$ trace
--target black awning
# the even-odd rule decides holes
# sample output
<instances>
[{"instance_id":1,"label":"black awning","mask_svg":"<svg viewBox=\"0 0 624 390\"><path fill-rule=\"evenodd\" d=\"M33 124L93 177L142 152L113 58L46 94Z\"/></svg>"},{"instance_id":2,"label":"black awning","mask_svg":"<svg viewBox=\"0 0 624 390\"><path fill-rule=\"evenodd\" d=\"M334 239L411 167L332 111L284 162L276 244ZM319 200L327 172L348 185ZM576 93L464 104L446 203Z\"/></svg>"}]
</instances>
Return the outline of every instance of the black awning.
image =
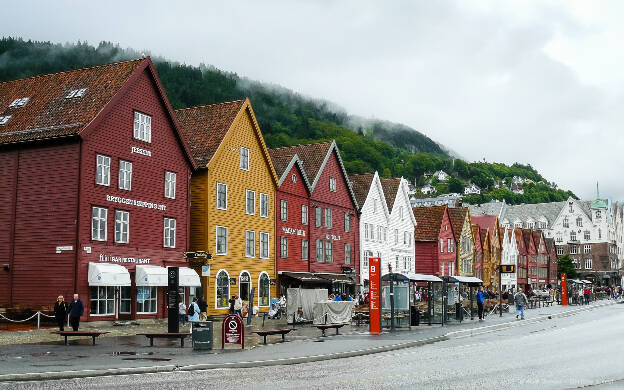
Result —
<instances>
[{"instance_id":1,"label":"black awning","mask_svg":"<svg viewBox=\"0 0 624 390\"><path fill-rule=\"evenodd\" d=\"M393 274L388 273L388 274L383 275L381 279L383 281L392 281L390 280L403 282L405 281L409 281L409 277L400 273L391 273Z\"/></svg>"},{"instance_id":2,"label":"black awning","mask_svg":"<svg viewBox=\"0 0 624 390\"><path fill-rule=\"evenodd\" d=\"M300 281L302 283L316 283L325 284L332 283L328 280L320 277L315 274L311 273L301 272L283 272L278 276L282 277L284 276L290 278Z\"/></svg>"},{"instance_id":3,"label":"black awning","mask_svg":"<svg viewBox=\"0 0 624 390\"><path fill-rule=\"evenodd\" d=\"M313 274L313 275L324 279L330 282L335 283L351 284L355 284L355 281L350 277L344 274L322 273L315 273L317 274Z\"/></svg>"}]
</instances>

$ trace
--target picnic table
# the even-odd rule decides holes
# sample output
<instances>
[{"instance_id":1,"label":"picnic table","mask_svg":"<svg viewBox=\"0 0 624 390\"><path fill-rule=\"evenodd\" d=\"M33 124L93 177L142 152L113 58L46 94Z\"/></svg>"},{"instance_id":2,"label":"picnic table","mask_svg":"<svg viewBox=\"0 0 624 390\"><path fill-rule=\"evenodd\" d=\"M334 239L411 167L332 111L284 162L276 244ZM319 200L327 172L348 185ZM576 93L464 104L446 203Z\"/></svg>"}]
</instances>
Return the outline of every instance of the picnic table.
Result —
<instances>
[{"instance_id":1,"label":"picnic table","mask_svg":"<svg viewBox=\"0 0 624 390\"><path fill-rule=\"evenodd\" d=\"M177 333L137 333L137 336L145 336L149 339L150 343L150 347L153 347L153 338L161 338L172 339L179 338L181 343L181 348L185 347L184 346L184 338L191 336L191 333L185 332L181 332Z\"/></svg>"},{"instance_id":2,"label":"picnic table","mask_svg":"<svg viewBox=\"0 0 624 390\"><path fill-rule=\"evenodd\" d=\"M274 335L281 334L283 343L285 340L285 335L291 332L292 331L297 330L294 328L286 328L282 329L264 330L253 331L258 335L264 337L264 345L266 345L266 339L268 335Z\"/></svg>"},{"instance_id":3,"label":"picnic table","mask_svg":"<svg viewBox=\"0 0 624 390\"><path fill-rule=\"evenodd\" d=\"M75 337L85 336L92 337L92 345L95 345L95 339L100 336L100 335L110 333L105 331L104 332L100 331L54 331L51 333L58 334L64 337L64 343L66 346L68 342L67 338L71 336L77 336Z\"/></svg>"}]
</instances>

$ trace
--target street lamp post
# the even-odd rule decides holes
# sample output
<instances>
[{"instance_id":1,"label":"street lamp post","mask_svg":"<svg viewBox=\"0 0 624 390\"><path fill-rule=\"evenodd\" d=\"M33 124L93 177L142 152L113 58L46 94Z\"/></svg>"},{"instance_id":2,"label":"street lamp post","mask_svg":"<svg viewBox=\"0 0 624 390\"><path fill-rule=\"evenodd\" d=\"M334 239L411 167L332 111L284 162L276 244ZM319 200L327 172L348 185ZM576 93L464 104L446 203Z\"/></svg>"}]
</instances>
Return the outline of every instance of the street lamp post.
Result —
<instances>
[{"instance_id":1,"label":"street lamp post","mask_svg":"<svg viewBox=\"0 0 624 390\"><path fill-rule=\"evenodd\" d=\"M394 283L394 279L392 271L392 267L390 263L388 264L390 279L390 300L391 316L390 321L391 319L391 331L395 330L394 309L394 292L393 287Z\"/></svg>"}]
</instances>

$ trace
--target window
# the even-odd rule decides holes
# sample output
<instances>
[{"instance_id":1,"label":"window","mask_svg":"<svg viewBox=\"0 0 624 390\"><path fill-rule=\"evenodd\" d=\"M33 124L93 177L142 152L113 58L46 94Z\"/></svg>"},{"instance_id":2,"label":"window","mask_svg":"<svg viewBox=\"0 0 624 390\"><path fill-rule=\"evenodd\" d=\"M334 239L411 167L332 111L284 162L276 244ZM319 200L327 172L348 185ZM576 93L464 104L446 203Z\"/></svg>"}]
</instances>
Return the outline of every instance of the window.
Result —
<instances>
[{"instance_id":1,"label":"window","mask_svg":"<svg viewBox=\"0 0 624 390\"><path fill-rule=\"evenodd\" d=\"M557 232L556 241L559 242L563 242L563 239L562 232Z\"/></svg>"},{"instance_id":2,"label":"window","mask_svg":"<svg viewBox=\"0 0 624 390\"><path fill-rule=\"evenodd\" d=\"M345 264L351 264L351 244L346 243L344 248L345 256Z\"/></svg>"},{"instance_id":3,"label":"window","mask_svg":"<svg viewBox=\"0 0 624 390\"><path fill-rule=\"evenodd\" d=\"M323 249L324 251L323 245L323 241L321 240L316 240L316 261L318 262L322 262L324 261L323 254Z\"/></svg>"},{"instance_id":4,"label":"window","mask_svg":"<svg viewBox=\"0 0 624 390\"><path fill-rule=\"evenodd\" d=\"M301 259L306 261L308 260L309 246L308 240L302 240L302 246Z\"/></svg>"},{"instance_id":5,"label":"window","mask_svg":"<svg viewBox=\"0 0 624 390\"><path fill-rule=\"evenodd\" d=\"M255 211L255 191L250 190L246 190L245 211L246 214L250 215L254 215Z\"/></svg>"},{"instance_id":6,"label":"window","mask_svg":"<svg viewBox=\"0 0 624 390\"><path fill-rule=\"evenodd\" d=\"M403 220L404 220L404 217L403 206L400 206L400 219Z\"/></svg>"},{"instance_id":7,"label":"window","mask_svg":"<svg viewBox=\"0 0 624 390\"><path fill-rule=\"evenodd\" d=\"M569 212L572 213L573 213L573 202L569 202Z\"/></svg>"},{"instance_id":8,"label":"window","mask_svg":"<svg viewBox=\"0 0 624 390\"><path fill-rule=\"evenodd\" d=\"M317 227L317 228L322 226L322 208L319 207L315 207L315 227Z\"/></svg>"},{"instance_id":9,"label":"window","mask_svg":"<svg viewBox=\"0 0 624 390\"><path fill-rule=\"evenodd\" d=\"M408 232L404 232L404 237L403 242L404 240L404 245L409 245L409 234Z\"/></svg>"},{"instance_id":10,"label":"window","mask_svg":"<svg viewBox=\"0 0 624 390\"><path fill-rule=\"evenodd\" d=\"M564 254L564 250L563 247L557 247L557 255L560 256Z\"/></svg>"},{"instance_id":11,"label":"window","mask_svg":"<svg viewBox=\"0 0 624 390\"><path fill-rule=\"evenodd\" d=\"M368 223L364 223L364 239L367 240L369 239L369 225Z\"/></svg>"},{"instance_id":12,"label":"window","mask_svg":"<svg viewBox=\"0 0 624 390\"><path fill-rule=\"evenodd\" d=\"M126 190L131 190L132 167L132 163L124 160L120 160L119 165L119 189Z\"/></svg>"},{"instance_id":13,"label":"window","mask_svg":"<svg viewBox=\"0 0 624 390\"><path fill-rule=\"evenodd\" d=\"M17 108L22 107L27 104L30 99L29 97L24 97L26 98L19 98L14 100L8 107L9 108Z\"/></svg>"},{"instance_id":14,"label":"window","mask_svg":"<svg viewBox=\"0 0 624 390\"><path fill-rule=\"evenodd\" d=\"M330 263L333 261L333 243L330 241L326 241L325 246L325 262Z\"/></svg>"},{"instance_id":15,"label":"window","mask_svg":"<svg viewBox=\"0 0 624 390\"><path fill-rule=\"evenodd\" d=\"M344 227L345 225L344 231L346 232L350 232L351 230L351 221L350 214L348 213L344 213Z\"/></svg>"},{"instance_id":16,"label":"window","mask_svg":"<svg viewBox=\"0 0 624 390\"><path fill-rule=\"evenodd\" d=\"M97 155L96 178L96 184L100 185L109 186L110 184L110 157L101 155Z\"/></svg>"},{"instance_id":17,"label":"window","mask_svg":"<svg viewBox=\"0 0 624 390\"><path fill-rule=\"evenodd\" d=\"M268 276L265 272L260 275L258 286L259 284L259 306L264 307L268 307L270 299L270 281Z\"/></svg>"},{"instance_id":18,"label":"window","mask_svg":"<svg viewBox=\"0 0 624 390\"><path fill-rule=\"evenodd\" d=\"M288 258L288 238L286 237L281 237L280 240L280 254L281 258Z\"/></svg>"},{"instance_id":19,"label":"window","mask_svg":"<svg viewBox=\"0 0 624 390\"><path fill-rule=\"evenodd\" d=\"M531 229L535 229L534 228L535 223L533 222L527 222L527 228Z\"/></svg>"},{"instance_id":20,"label":"window","mask_svg":"<svg viewBox=\"0 0 624 390\"><path fill-rule=\"evenodd\" d=\"M394 229L394 244L397 245L398 245L398 229Z\"/></svg>"},{"instance_id":21,"label":"window","mask_svg":"<svg viewBox=\"0 0 624 390\"><path fill-rule=\"evenodd\" d=\"M578 216L580 217L577 217L576 222L576 226L578 227L582 227L583 225L582 217Z\"/></svg>"},{"instance_id":22,"label":"window","mask_svg":"<svg viewBox=\"0 0 624 390\"><path fill-rule=\"evenodd\" d=\"M600 240L602 235L601 233L601 229L599 227L598 232L598 239Z\"/></svg>"},{"instance_id":23,"label":"window","mask_svg":"<svg viewBox=\"0 0 624 390\"><path fill-rule=\"evenodd\" d=\"M164 248L175 248L176 244L176 221L174 218L170 218L164 217Z\"/></svg>"},{"instance_id":24,"label":"window","mask_svg":"<svg viewBox=\"0 0 624 390\"><path fill-rule=\"evenodd\" d=\"M265 258L263 259L269 258L269 233L265 232L260 232L260 258Z\"/></svg>"},{"instance_id":25,"label":"window","mask_svg":"<svg viewBox=\"0 0 624 390\"><path fill-rule=\"evenodd\" d=\"M452 238L448 238L447 241L447 252L450 253L454 252L454 242Z\"/></svg>"},{"instance_id":26,"label":"window","mask_svg":"<svg viewBox=\"0 0 624 390\"><path fill-rule=\"evenodd\" d=\"M165 196L166 198L175 199L176 195L176 173L167 171L165 173Z\"/></svg>"},{"instance_id":27,"label":"window","mask_svg":"<svg viewBox=\"0 0 624 390\"><path fill-rule=\"evenodd\" d=\"M142 141L150 143L151 141L151 116L135 111L134 114L134 138Z\"/></svg>"},{"instance_id":28,"label":"window","mask_svg":"<svg viewBox=\"0 0 624 390\"><path fill-rule=\"evenodd\" d=\"M325 226L327 229L331 229L333 224L332 221L332 210L330 209L325 209Z\"/></svg>"},{"instance_id":29,"label":"window","mask_svg":"<svg viewBox=\"0 0 624 390\"><path fill-rule=\"evenodd\" d=\"M249 170L249 149L241 146L240 151L240 169L245 170Z\"/></svg>"},{"instance_id":30,"label":"window","mask_svg":"<svg viewBox=\"0 0 624 390\"><path fill-rule=\"evenodd\" d=\"M572 241L576 241L576 233L575 231L571 231L570 234L570 240Z\"/></svg>"},{"instance_id":31,"label":"window","mask_svg":"<svg viewBox=\"0 0 624 390\"><path fill-rule=\"evenodd\" d=\"M304 225L308 225L308 206L306 205L301 205L301 223Z\"/></svg>"},{"instance_id":32,"label":"window","mask_svg":"<svg viewBox=\"0 0 624 390\"><path fill-rule=\"evenodd\" d=\"M268 218L269 212L269 198L268 194L262 193L260 195L260 216L266 218Z\"/></svg>"},{"instance_id":33,"label":"window","mask_svg":"<svg viewBox=\"0 0 624 390\"><path fill-rule=\"evenodd\" d=\"M11 118L13 116L9 115L7 116L0 116L0 125L6 125Z\"/></svg>"},{"instance_id":34,"label":"window","mask_svg":"<svg viewBox=\"0 0 624 390\"><path fill-rule=\"evenodd\" d=\"M245 256L248 257L255 257L255 231L247 230L246 229L245 236Z\"/></svg>"},{"instance_id":35,"label":"window","mask_svg":"<svg viewBox=\"0 0 624 390\"><path fill-rule=\"evenodd\" d=\"M226 308L229 306L228 303L230 293L230 289L229 276L226 271L222 270L217 273L216 279L216 308Z\"/></svg>"},{"instance_id":36,"label":"window","mask_svg":"<svg viewBox=\"0 0 624 390\"><path fill-rule=\"evenodd\" d=\"M297 182L297 178L296 174L292 174L291 179L293 183L296 183Z\"/></svg>"},{"instance_id":37,"label":"window","mask_svg":"<svg viewBox=\"0 0 624 390\"><path fill-rule=\"evenodd\" d=\"M131 312L131 287L129 286L122 286L120 289L120 302L119 313L122 314L130 314Z\"/></svg>"},{"instance_id":38,"label":"window","mask_svg":"<svg viewBox=\"0 0 624 390\"><path fill-rule=\"evenodd\" d=\"M571 254L578 254L578 246L576 245L570 245L569 252Z\"/></svg>"},{"instance_id":39,"label":"window","mask_svg":"<svg viewBox=\"0 0 624 390\"><path fill-rule=\"evenodd\" d=\"M379 225L377 228L377 240L380 242L382 242L383 236L383 227Z\"/></svg>"},{"instance_id":40,"label":"window","mask_svg":"<svg viewBox=\"0 0 624 390\"><path fill-rule=\"evenodd\" d=\"M129 239L129 212L125 211L117 210L115 212L115 243L128 243Z\"/></svg>"},{"instance_id":41,"label":"window","mask_svg":"<svg viewBox=\"0 0 624 390\"><path fill-rule=\"evenodd\" d=\"M364 251L363 256L363 267L368 273L369 267L369 260L373 255L372 251Z\"/></svg>"},{"instance_id":42,"label":"window","mask_svg":"<svg viewBox=\"0 0 624 390\"><path fill-rule=\"evenodd\" d=\"M217 209L223 210L227 210L227 185L223 183L217 183L216 193L217 197Z\"/></svg>"},{"instance_id":43,"label":"window","mask_svg":"<svg viewBox=\"0 0 624 390\"><path fill-rule=\"evenodd\" d=\"M585 232L584 230L584 239L586 240L590 240L591 238L591 236L590 231L586 230Z\"/></svg>"},{"instance_id":44,"label":"window","mask_svg":"<svg viewBox=\"0 0 624 390\"><path fill-rule=\"evenodd\" d=\"M399 267L399 257L397 254L395 257L395 271L397 271L398 273Z\"/></svg>"},{"instance_id":45,"label":"window","mask_svg":"<svg viewBox=\"0 0 624 390\"><path fill-rule=\"evenodd\" d=\"M216 255L227 255L228 251L228 228L224 226L216 226Z\"/></svg>"},{"instance_id":46,"label":"window","mask_svg":"<svg viewBox=\"0 0 624 390\"><path fill-rule=\"evenodd\" d=\"M585 269L592 269L592 258L586 258L585 261Z\"/></svg>"},{"instance_id":47,"label":"window","mask_svg":"<svg viewBox=\"0 0 624 390\"><path fill-rule=\"evenodd\" d=\"M281 200L280 203L280 217L282 221L287 221L288 219L288 204L287 200Z\"/></svg>"},{"instance_id":48,"label":"window","mask_svg":"<svg viewBox=\"0 0 624 390\"><path fill-rule=\"evenodd\" d=\"M386 242L387 242L387 228L384 227L384 237L383 241Z\"/></svg>"},{"instance_id":49,"label":"window","mask_svg":"<svg viewBox=\"0 0 624 390\"><path fill-rule=\"evenodd\" d=\"M329 186L330 192L336 192L336 178L330 177L329 180Z\"/></svg>"},{"instance_id":50,"label":"window","mask_svg":"<svg viewBox=\"0 0 624 390\"><path fill-rule=\"evenodd\" d=\"M587 254L591 253L591 245L584 245L584 253Z\"/></svg>"},{"instance_id":51,"label":"window","mask_svg":"<svg viewBox=\"0 0 624 390\"><path fill-rule=\"evenodd\" d=\"M369 235L371 240L374 240L374 226L373 224L369 224Z\"/></svg>"},{"instance_id":52,"label":"window","mask_svg":"<svg viewBox=\"0 0 624 390\"><path fill-rule=\"evenodd\" d=\"M97 241L107 241L107 209L99 207L92 207L92 240Z\"/></svg>"},{"instance_id":53,"label":"window","mask_svg":"<svg viewBox=\"0 0 624 390\"><path fill-rule=\"evenodd\" d=\"M452 263L449 263L449 274L450 276L454 276L455 274L454 265L456 264Z\"/></svg>"},{"instance_id":54,"label":"window","mask_svg":"<svg viewBox=\"0 0 624 390\"><path fill-rule=\"evenodd\" d=\"M66 94L66 99L77 98L84 96L87 90L87 88L83 88L79 89L76 89L69 92L67 96Z\"/></svg>"},{"instance_id":55,"label":"window","mask_svg":"<svg viewBox=\"0 0 624 390\"><path fill-rule=\"evenodd\" d=\"M156 313L157 309L157 287L141 286L137 286L137 313Z\"/></svg>"},{"instance_id":56,"label":"window","mask_svg":"<svg viewBox=\"0 0 624 390\"><path fill-rule=\"evenodd\" d=\"M373 199L373 213L376 213L377 211L377 199Z\"/></svg>"},{"instance_id":57,"label":"window","mask_svg":"<svg viewBox=\"0 0 624 390\"><path fill-rule=\"evenodd\" d=\"M514 228L522 228L522 223L521 221L518 221L514 222Z\"/></svg>"},{"instance_id":58,"label":"window","mask_svg":"<svg viewBox=\"0 0 624 390\"><path fill-rule=\"evenodd\" d=\"M444 262L440 262L440 274L441 276L445 276L445 266Z\"/></svg>"},{"instance_id":59,"label":"window","mask_svg":"<svg viewBox=\"0 0 624 390\"><path fill-rule=\"evenodd\" d=\"M115 287L107 286L106 287L102 286L94 287L90 287L90 315L113 315L115 311L114 312L115 302Z\"/></svg>"},{"instance_id":60,"label":"window","mask_svg":"<svg viewBox=\"0 0 624 390\"><path fill-rule=\"evenodd\" d=\"M442 238L440 238L440 252L441 254L444 250L444 239Z\"/></svg>"},{"instance_id":61,"label":"window","mask_svg":"<svg viewBox=\"0 0 624 390\"><path fill-rule=\"evenodd\" d=\"M564 217L563 222L563 227L568 228L569 226L569 222L568 217Z\"/></svg>"}]
</instances>

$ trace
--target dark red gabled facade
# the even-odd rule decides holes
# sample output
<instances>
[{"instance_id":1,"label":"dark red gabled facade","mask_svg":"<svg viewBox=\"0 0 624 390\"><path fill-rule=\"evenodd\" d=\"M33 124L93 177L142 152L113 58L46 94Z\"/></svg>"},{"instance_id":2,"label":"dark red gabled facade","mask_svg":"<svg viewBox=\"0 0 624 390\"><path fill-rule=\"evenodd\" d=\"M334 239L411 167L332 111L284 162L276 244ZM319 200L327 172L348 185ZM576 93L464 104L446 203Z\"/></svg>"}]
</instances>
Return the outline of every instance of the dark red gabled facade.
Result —
<instances>
[{"instance_id":1,"label":"dark red gabled facade","mask_svg":"<svg viewBox=\"0 0 624 390\"><path fill-rule=\"evenodd\" d=\"M518 252L518 265L517 280L518 288L527 289L528 263L528 252L527 245L523 237L523 233L521 228L513 228L513 237L516 241Z\"/></svg>"},{"instance_id":2,"label":"dark red gabled facade","mask_svg":"<svg viewBox=\"0 0 624 390\"><path fill-rule=\"evenodd\" d=\"M527 253L527 284L531 286L531 288L537 288L537 274L538 276L537 267L537 249L535 241L534 242L533 231L530 229L522 229L522 234L526 249Z\"/></svg>"},{"instance_id":3,"label":"dark red gabled facade","mask_svg":"<svg viewBox=\"0 0 624 390\"><path fill-rule=\"evenodd\" d=\"M544 236L541 230L533 230L533 240L536 246L537 256L537 274L535 283L539 289L545 288L548 283L548 273L549 253L547 249Z\"/></svg>"},{"instance_id":4,"label":"dark red gabled facade","mask_svg":"<svg viewBox=\"0 0 624 390\"><path fill-rule=\"evenodd\" d=\"M548 282L553 288L557 285L559 276L558 273L558 258L556 254L556 247L554 244L554 238L545 238L545 242L548 253Z\"/></svg>"},{"instance_id":5,"label":"dark red gabled facade","mask_svg":"<svg viewBox=\"0 0 624 390\"><path fill-rule=\"evenodd\" d=\"M447 206L435 206L431 207L416 207L412 209L417 222L415 229L415 267L416 273L440 276L449 275L450 272L455 272L454 265L456 262L456 242L454 233Z\"/></svg>"},{"instance_id":6,"label":"dark red gabled facade","mask_svg":"<svg viewBox=\"0 0 624 390\"><path fill-rule=\"evenodd\" d=\"M183 255L188 243L189 179L194 166L152 64L149 58L21 80L0 84L0 112L6 108L6 103L30 90L30 100L21 111L14 109L15 128L0 129L0 140L13 138L14 142L0 143L0 164L6 172L0 179L0 188L10 188L9 203L3 205L2 216L9 215L9 232L0 231L0 241L9 248L0 254L0 262L8 264L9 271L0 271L0 284L9 287L0 291L0 304L33 308L51 305L60 293L70 300L73 293L79 293L85 306L84 320L108 320L116 318L153 318L166 316L164 288L158 286L155 309L143 314L137 314L137 292L134 273L137 264L186 266ZM131 286L128 294L124 289L124 307L130 307L129 313L121 313L118 287L108 291L105 305L114 305L114 309L98 314L88 281L89 263L114 263L124 266L130 273ZM151 143L134 139L134 111L151 116ZM94 206L106 210L105 239L95 240L92 234L92 215ZM128 212L128 243L117 243L115 237L116 211ZM109 185L96 184L97 155L110 159ZM164 217L176 220L174 248L164 248ZM129 190L119 188L120 160L133 163ZM176 173L174 198L165 197L165 171ZM48 126L28 138L14 139L14 135L32 126ZM83 97L67 99L68 91L86 87ZM53 117L48 114L51 107L55 109Z\"/></svg>"}]
</instances>

